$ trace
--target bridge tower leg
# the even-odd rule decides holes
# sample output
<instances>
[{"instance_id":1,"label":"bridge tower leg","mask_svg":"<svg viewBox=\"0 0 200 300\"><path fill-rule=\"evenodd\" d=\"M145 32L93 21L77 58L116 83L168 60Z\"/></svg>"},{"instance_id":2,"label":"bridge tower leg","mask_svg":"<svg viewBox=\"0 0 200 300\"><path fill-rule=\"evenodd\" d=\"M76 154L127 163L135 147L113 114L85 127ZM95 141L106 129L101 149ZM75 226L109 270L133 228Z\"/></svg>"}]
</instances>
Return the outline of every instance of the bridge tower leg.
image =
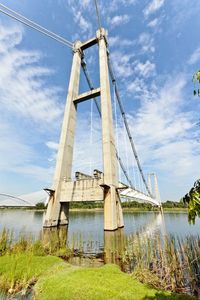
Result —
<instances>
[{"instance_id":1,"label":"bridge tower leg","mask_svg":"<svg viewBox=\"0 0 200 300\"><path fill-rule=\"evenodd\" d=\"M110 91L110 86L108 65L107 50L107 42L106 33L105 29L102 28L97 31L97 36L99 47L100 80L101 100L102 128L103 157L104 179L104 230L115 230L120 227L124 227L123 218L121 204L117 189L118 185L118 173L115 143L114 137L114 133L112 113L112 107Z\"/></svg>"},{"instance_id":2,"label":"bridge tower leg","mask_svg":"<svg viewBox=\"0 0 200 300\"><path fill-rule=\"evenodd\" d=\"M153 173L154 179L154 183L155 197L160 204L161 204L161 199L159 190L157 177L155 173Z\"/></svg>"},{"instance_id":3,"label":"bridge tower leg","mask_svg":"<svg viewBox=\"0 0 200 300\"><path fill-rule=\"evenodd\" d=\"M97 31L97 37L82 44L79 41L75 43L73 60L66 105L60 140L55 172L53 187L50 191L50 196L43 227L50 227L69 224L68 223L69 198L65 203L61 197L61 189L63 181L71 181L72 162L76 119L76 107L79 89L80 70L82 54L82 50L87 48L98 42L99 46L100 83L101 106L102 124L103 163L104 175L104 180L103 184L104 192L104 230L110 230L112 231L124 226L122 210L118 189L119 184L118 179L118 173L116 151L115 146L111 99L107 52L107 35L105 29L102 28Z\"/></svg>"},{"instance_id":4,"label":"bridge tower leg","mask_svg":"<svg viewBox=\"0 0 200 300\"><path fill-rule=\"evenodd\" d=\"M69 203L60 203L61 182L65 180L70 182L71 178L72 164L73 154L74 140L76 120L76 105L73 100L77 98L79 90L80 69L81 63L81 56L80 47L81 43L77 41L74 46L74 51L73 60L70 79L69 84L68 93L64 115L63 123L61 133L59 146L54 177L52 192L51 192L43 226L46 227L50 227L68 224L68 219Z\"/></svg>"}]
</instances>

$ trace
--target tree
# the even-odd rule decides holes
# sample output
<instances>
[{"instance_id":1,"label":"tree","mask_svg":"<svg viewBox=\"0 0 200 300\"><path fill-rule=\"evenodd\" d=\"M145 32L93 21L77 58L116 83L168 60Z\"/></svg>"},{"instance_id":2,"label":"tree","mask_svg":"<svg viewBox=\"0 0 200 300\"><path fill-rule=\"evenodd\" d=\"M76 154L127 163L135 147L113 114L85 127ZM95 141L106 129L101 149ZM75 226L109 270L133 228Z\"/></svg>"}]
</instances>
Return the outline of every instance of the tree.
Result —
<instances>
[{"instance_id":1,"label":"tree","mask_svg":"<svg viewBox=\"0 0 200 300\"><path fill-rule=\"evenodd\" d=\"M200 90L198 87L197 91L195 86L197 82L200 84L200 70L198 70L198 71L194 73L193 77L194 87L194 96L198 94L199 97L200 95Z\"/></svg>"},{"instance_id":2,"label":"tree","mask_svg":"<svg viewBox=\"0 0 200 300\"><path fill-rule=\"evenodd\" d=\"M198 217L200 218L200 179L195 182L193 187L191 189L183 198L183 202L188 204L188 219L189 223L195 224L195 220L197 216Z\"/></svg>"},{"instance_id":3,"label":"tree","mask_svg":"<svg viewBox=\"0 0 200 300\"><path fill-rule=\"evenodd\" d=\"M45 209L46 207L46 205L42 202L38 202L35 206L36 209Z\"/></svg>"}]
</instances>

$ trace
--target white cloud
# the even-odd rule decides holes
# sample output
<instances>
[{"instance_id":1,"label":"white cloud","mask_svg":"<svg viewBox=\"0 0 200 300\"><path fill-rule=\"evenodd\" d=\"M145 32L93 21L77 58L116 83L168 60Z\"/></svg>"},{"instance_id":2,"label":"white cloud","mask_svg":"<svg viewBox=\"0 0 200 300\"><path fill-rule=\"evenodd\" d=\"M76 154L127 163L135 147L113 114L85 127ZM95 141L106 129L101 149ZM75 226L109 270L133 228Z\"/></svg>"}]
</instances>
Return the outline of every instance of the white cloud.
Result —
<instances>
[{"instance_id":1,"label":"white cloud","mask_svg":"<svg viewBox=\"0 0 200 300\"><path fill-rule=\"evenodd\" d=\"M38 66L39 63L42 56L39 52L35 51L19 50L15 47L21 43L22 39L22 30L18 27L10 27L6 28L1 25L0 27L1 31L1 36L0 47L1 51L0 62L1 67L0 70L0 103L5 112L11 111L10 112L22 115L25 118L29 118L32 120L41 124L50 123L57 120L61 115L62 112L60 106L58 106L59 100L59 89L53 86L51 87L46 86L45 81L45 77L49 76L53 73L49 68Z\"/></svg>"},{"instance_id":2,"label":"white cloud","mask_svg":"<svg viewBox=\"0 0 200 300\"><path fill-rule=\"evenodd\" d=\"M50 149L56 150L57 151L59 146L58 143L56 143L52 141L48 141L47 143L46 141L46 146Z\"/></svg>"},{"instance_id":3,"label":"white cloud","mask_svg":"<svg viewBox=\"0 0 200 300\"><path fill-rule=\"evenodd\" d=\"M188 61L188 64L192 65L193 64L194 64L199 61L200 61L200 47L198 47L192 54Z\"/></svg>"},{"instance_id":4,"label":"white cloud","mask_svg":"<svg viewBox=\"0 0 200 300\"><path fill-rule=\"evenodd\" d=\"M142 33L141 33L138 40L138 44L141 46L142 50L142 52L155 52L154 39L149 33L144 33L146 32Z\"/></svg>"},{"instance_id":5,"label":"white cloud","mask_svg":"<svg viewBox=\"0 0 200 300\"><path fill-rule=\"evenodd\" d=\"M121 38L123 37L116 36L112 36L110 37L109 37L108 41L110 46L113 47L115 46L120 47L128 47L133 45L134 43L134 41L127 39Z\"/></svg>"},{"instance_id":6,"label":"white cloud","mask_svg":"<svg viewBox=\"0 0 200 300\"><path fill-rule=\"evenodd\" d=\"M186 191L192 183L199 175L199 170L195 167L200 164L200 158L196 150L197 144L195 140L194 127L194 112L190 111L184 112L183 109L185 101L183 90L186 84L186 79L181 73L177 78L173 78L166 83L163 87L154 94L150 101L145 99L141 102L141 106L135 117L129 116L131 127L134 134L139 155L144 165L155 168L154 169L158 174L162 173L166 177L167 183L171 188L165 196L174 199L177 190L177 186L182 182L181 192ZM135 85L138 89L142 83L138 81ZM178 197L182 197L180 193Z\"/></svg>"},{"instance_id":7,"label":"white cloud","mask_svg":"<svg viewBox=\"0 0 200 300\"><path fill-rule=\"evenodd\" d=\"M147 17L151 14L155 12L161 8L164 4L165 0L152 0L147 6L144 10L144 14L146 18Z\"/></svg>"},{"instance_id":8,"label":"white cloud","mask_svg":"<svg viewBox=\"0 0 200 300\"><path fill-rule=\"evenodd\" d=\"M88 21L86 19L83 15L81 11L76 11L76 13L74 13L74 17L75 21L78 25L81 30L82 33L87 33L89 35L91 34L92 28L92 24Z\"/></svg>"},{"instance_id":9,"label":"white cloud","mask_svg":"<svg viewBox=\"0 0 200 300\"><path fill-rule=\"evenodd\" d=\"M93 29L93 26L89 16L90 16L91 9L92 10L94 10L94 6L92 2L89 0L79 0L75 1L71 0L67 0L67 9L71 9L72 15L73 15L73 19L76 25L75 27L77 30L77 26L78 26L81 32L80 34L75 33L73 36L73 40L80 39L80 35L81 36L81 40L85 40L86 39L91 38L92 33Z\"/></svg>"},{"instance_id":10,"label":"white cloud","mask_svg":"<svg viewBox=\"0 0 200 300\"><path fill-rule=\"evenodd\" d=\"M159 24L159 20L160 19L156 18L154 19L148 23L148 27L154 28L155 27Z\"/></svg>"},{"instance_id":11,"label":"white cloud","mask_svg":"<svg viewBox=\"0 0 200 300\"><path fill-rule=\"evenodd\" d=\"M110 18L108 18L108 23L113 27L114 27L124 24L128 23L130 19L130 15L129 17L126 13L125 15L115 15L114 17Z\"/></svg>"},{"instance_id":12,"label":"white cloud","mask_svg":"<svg viewBox=\"0 0 200 300\"><path fill-rule=\"evenodd\" d=\"M134 57L134 54L125 54L124 52L118 51L114 51L116 52L112 52L111 57L112 62L115 73L118 76L123 78L120 79L126 78L130 76L134 73L134 69L131 62L132 57Z\"/></svg>"},{"instance_id":13,"label":"white cloud","mask_svg":"<svg viewBox=\"0 0 200 300\"><path fill-rule=\"evenodd\" d=\"M155 73L155 64L151 63L148 59L145 63L137 62L135 67L135 71L138 76L146 77L146 78L154 75Z\"/></svg>"},{"instance_id":14,"label":"white cloud","mask_svg":"<svg viewBox=\"0 0 200 300\"><path fill-rule=\"evenodd\" d=\"M31 187L33 182L43 183L50 180L52 170L48 162L47 155L41 151L43 144L43 134L52 133L52 128L60 123L62 112L62 106L60 103L60 88L48 84L48 78L53 74L52 70L46 67L42 67L42 55L39 51L27 50L21 48L23 36L23 30L17 26L6 26L0 25L0 53L0 62L1 66L0 71L0 110L1 114L0 125L0 170L1 174L9 174L13 179L13 173L16 177L14 183L10 179L8 186L0 187L6 190L12 189L12 186L17 186L18 192L20 189L20 184L22 189L26 188L27 181L23 179L27 177ZM40 137L36 136L40 131ZM52 143L47 144L53 147ZM15 175L20 174L20 176Z\"/></svg>"},{"instance_id":15,"label":"white cloud","mask_svg":"<svg viewBox=\"0 0 200 300\"><path fill-rule=\"evenodd\" d=\"M107 15L112 12L119 11L123 6L126 7L134 5L137 3L137 0L111 0L109 1L103 1L99 3L101 13L106 16Z\"/></svg>"}]
</instances>

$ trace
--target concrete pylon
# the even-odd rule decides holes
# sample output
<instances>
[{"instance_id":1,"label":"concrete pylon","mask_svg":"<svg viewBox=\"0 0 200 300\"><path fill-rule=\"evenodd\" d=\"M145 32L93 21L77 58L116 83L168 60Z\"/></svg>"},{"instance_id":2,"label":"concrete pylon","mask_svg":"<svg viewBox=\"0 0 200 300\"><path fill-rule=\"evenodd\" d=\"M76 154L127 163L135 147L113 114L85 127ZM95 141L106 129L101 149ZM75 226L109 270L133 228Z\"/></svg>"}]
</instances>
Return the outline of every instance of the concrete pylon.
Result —
<instances>
[{"instance_id":1,"label":"concrete pylon","mask_svg":"<svg viewBox=\"0 0 200 300\"><path fill-rule=\"evenodd\" d=\"M102 128L103 159L104 179L104 230L115 230L120 227L124 226L123 220L123 216L121 207L120 198L117 191L118 183L118 177L117 162L114 135L113 121L112 114L112 107L110 91L110 86L108 65L107 48L107 40L106 33L105 29L102 28L97 31L97 36L99 47L99 54L100 76L101 102Z\"/></svg>"},{"instance_id":2,"label":"concrete pylon","mask_svg":"<svg viewBox=\"0 0 200 300\"><path fill-rule=\"evenodd\" d=\"M154 179L154 186L155 196L156 200L160 203L161 206L161 199L159 190L157 177L155 173L153 173Z\"/></svg>"},{"instance_id":3,"label":"concrete pylon","mask_svg":"<svg viewBox=\"0 0 200 300\"><path fill-rule=\"evenodd\" d=\"M76 118L76 105L81 102L88 100L100 95L101 97L102 134L103 154L103 183L97 186L103 197L99 200L104 200L104 230L115 230L124 226L122 209L120 199L118 192L118 186L119 188L117 162L112 114L112 110L108 64L107 51L107 37L105 29L102 28L97 31L96 37L83 43L77 41L74 46L74 53L71 73L66 106L64 116L57 159L53 186L51 191L49 188L50 196L43 227L50 227L68 224L68 217L69 203L74 195L76 190L71 179L72 164L74 141ZM99 47L100 81L100 88L79 95L79 84L81 60L83 56L83 51L98 43ZM95 194L98 196L97 189L91 186L93 195L89 194L93 200ZM93 185L94 180L92 177L91 181ZM76 186L82 187L81 183ZM104 191L102 193L102 186Z\"/></svg>"},{"instance_id":4,"label":"concrete pylon","mask_svg":"<svg viewBox=\"0 0 200 300\"><path fill-rule=\"evenodd\" d=\"M80 48L81 42L77 41L74 46L73 52L74 50L73 60L70 79L69 84L68 93L64 115L63 123L61 133L59 146L53 183L52 192L50 196L43 227L50 227L68 224L68 217L69 203L60 203L60 199L61 185L62 181L70 181L71 179L72 164L73 154L74 140L76 120L76 114L77 110L74 101L77 97L79 92L80 68L81 64L81 55Z\"/></svg>"},{"instance_id":5,"label":"concrete pylon","mask_svg":"<svg viewBox=\"0 0 200 300\"><path fill-rule=\"evenodd\" d=\"M151 174L148 174L148 185L150 193L152 194L152 187L151 178Z\"/></svg>"}]
</instances>

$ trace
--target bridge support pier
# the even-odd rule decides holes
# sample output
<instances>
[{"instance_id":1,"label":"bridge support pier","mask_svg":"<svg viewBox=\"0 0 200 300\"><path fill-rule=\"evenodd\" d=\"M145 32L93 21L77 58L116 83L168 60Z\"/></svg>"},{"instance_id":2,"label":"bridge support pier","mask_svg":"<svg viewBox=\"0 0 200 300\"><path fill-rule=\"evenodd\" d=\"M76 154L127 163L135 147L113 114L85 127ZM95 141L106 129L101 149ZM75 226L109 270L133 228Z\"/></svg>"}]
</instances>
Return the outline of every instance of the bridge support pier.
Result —
<instances>
[{"instance_id":1,"label":"bridge support pier","mask_svg":"<svg viewBox=\"0 0 200 300\"><path fill-rule=\"evenodd\" d=\"M105 191L104 192L104 230L115 230L120 227L124 227L123 221L123 217L121 209L121 205L119 197L117 190L118 184L118 173L116 151L115 144L113 123L112 112L112 107L110 89L109 72L108 68L107 45L107 35L105 29L102 28L97 31L97 36L99 47L99 54L100 76L101 101L102 127L103 158L104 178ZM106 188L108 185L109 189Z\"/></svg>"},{"instance_id":2,"label":"bridge support pier","mask_svg":"<svg viewBox=\"0 0 200 300\"><path fill-rule=\"evenodd\" d=\"M81 57L82 55L80 47L81 43L77 41L74 46L74 51L73 60L70 79L66 104L64 115L63 123L61 133L59 147L57 156L56 167L54 177L52 192L50 196L46 214L45 219L43 226L46 227L50 227L68 224L68 219L69 203L60 203L61 186L63 181L71 181L72 162L73 154L74 140L76 120L77 107L74 101L77 98L79 91L80 69L81 65Z\"/></svg>"}]
</instances>

